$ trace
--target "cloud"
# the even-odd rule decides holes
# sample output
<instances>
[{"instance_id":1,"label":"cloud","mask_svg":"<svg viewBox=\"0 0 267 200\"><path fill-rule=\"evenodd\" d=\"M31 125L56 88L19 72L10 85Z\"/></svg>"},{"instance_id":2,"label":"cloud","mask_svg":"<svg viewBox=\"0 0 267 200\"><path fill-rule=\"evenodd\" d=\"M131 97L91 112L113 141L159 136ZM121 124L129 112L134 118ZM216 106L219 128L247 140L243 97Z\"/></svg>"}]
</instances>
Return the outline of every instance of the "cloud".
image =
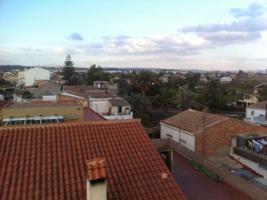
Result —
<instances>
[{"instance_id":1,"label":"cloud","mask_svg":"<svg viewBox=\"0 0 267 200\"><path fill-rule=\"evenodd\" d=\"M231 9L230 12L231 13L237 18L242 17L249 17L254 18L260 16L264 15L263 14L263 9L262 5L261 5L257 3L254 3L252 4L247 8L246 9L236 8Z\"/></svg>"},{"instance_id":2,"label":"cloud","mask_svg":"<svg viewBox=\"0 0 267 200\"><path fill-rule=\"evenodd\" d=\"M221 24L217 23L217 24L206 25L190 26L184 27L181 31L186 33L193 32L197 33L204 32L217 32L221 31L236 32L248 32L263 31L267 30L267 20L264 18L257 18L255 19L245 19L237 21L232 22L227 24L228 23Z\"/></svg>"},{"instance_id":3,"label":"cloud","mask_svg":"<svg viewBox=\"0 0 267 200\"><path fill-rule=\"evenodd\" d=\"M187 26L178 31L185 33L192 33L208 41L214 45L218 44L218 43L226 45L236 43L243 43L257 40L261 38L263 32L267 30L267 19L263 15L262 6L258 4L254 3L249 6L248 8L244 9L235 8L230 10L230 14L231 12L237 18L235 21L228 23L220 23L208 24L193 26ZM247 18L240 18L245 17Z\"/></svg>"},{"instance_id":4,"label":"cloud","mask_svg":"<svg viewBox=\"0 0 267 200\"><path fill-rule=\"evenodd\" d=\"M72 33L69 37L69 39L77 41L83 41L84 39L80 34L76 33Z\"/></svg>"},{"instance_id":5,"label":"cloud","mask_svg":"<svg viewBox=\"0 0 267 200\"><path fill-rule=\"evenodd\" d=\"M221 32L205 33L206 32L198 34L201 37L215 44L223 44L228 45L226 44L241 43L247 42L261 38L261 33L259 32Z\"/></svg>"},{"instance_id":6,"label":"cloud","mask_svg":"<svg viewBox=\"0 0 267 200\"><path fill-rule=\"evenodd\" d=\"M80 47L89 53L99 54L129 56L136 56L145 55L149 56L155 55L153 56L164 55L177 55L175 56L183 55L187 55L198 54L199 50L203 48L210 48L204 44L202 39L195 37L193 38L187 37L181 34L167 34L165 35L155 35L143 37L118 36L114 37L103 37L101 42L97 43L90 43L86 45Z\"/></svg>"}]
</instances>

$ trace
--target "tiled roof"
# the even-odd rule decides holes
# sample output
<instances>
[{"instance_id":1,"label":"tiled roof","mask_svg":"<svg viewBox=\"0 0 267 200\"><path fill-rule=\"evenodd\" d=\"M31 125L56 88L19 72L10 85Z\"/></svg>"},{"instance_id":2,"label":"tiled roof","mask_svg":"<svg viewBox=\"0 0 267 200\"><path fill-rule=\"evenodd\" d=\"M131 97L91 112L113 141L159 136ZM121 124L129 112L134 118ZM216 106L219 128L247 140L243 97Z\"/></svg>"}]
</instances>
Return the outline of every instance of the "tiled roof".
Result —
<instances>
[{"instance_id":1,"label":"tiled roof","mask_svg":"<svg viewBox=\"0 0 267 200\"><path fill-rule=\"evenodd\" d=\"M185 199L179 187L172 176L155 148L150 141L143 128L140 122L136 120L118 121L80 122L75 123L63 124L23 126L0 128L0 199L86 199L86 161L104 156L106 160L107 180L107 191L108 199L131 199L135 200L140 199L149 200L166 199L170 200ZM163 173L167 173L167 178L162 178Z\"/></svg>"},{"instance_id":2,"label":"tiled roof","mask_svg":"<svg viewBox=\"0 0 267 200\"><path fill-rule=\"evenodd\" d=\"M86 90L97 90L97 87L89 85L65 85L64 88L64 90L72 91L77 92L84 92Z\"/></svg>"},{"instance_id":3,"label":"tiled roof","mask_svg":"<svg viewBox=\"0 0 267 200\"><path fill-rule=\"evenodd\" d=\"M247 108L262 109L266 109L267 103L267 101L263 101L261 102L247 106Z\"/></svg>"},{"instance_id":4,"label":"tiled roof","mask_svg":"<svg viewBox=\"0 0 267 200\"><path fill-rule=\"evenodd\" d=\"M107 175L106 170L106 163L105 158L101 157L103 158L98 158L87 161L87 177L90 181L94 181L104 179L106 179Z\"/></svg>"},{"instance_id":5,"label":"tiled roof","mask_svg":"<svg viewBox=\"0 0 267 200\"><path fill-rule=\"evenodd\" d=\"M88 107L84 107L83 109L84 119L86 121L91 121L102 120L106 120L104 117L94 111Z\"/></svg>"},{"instance_id":6,"label":"tiled roof","mask_svg":"<svg viewBox=\"0 0 267 200\"><path fill-rule=\"evenodd\" d=\"M188 131L192 133L195 133L199 131L204 127L210 127L223 121L229 119L229 118L222 116L205 112L205 113L198 111L190 109L189 109L185 111L177 114L171 117L161 121L162 122L169 125Z\"/></svg>"}]
</instances>

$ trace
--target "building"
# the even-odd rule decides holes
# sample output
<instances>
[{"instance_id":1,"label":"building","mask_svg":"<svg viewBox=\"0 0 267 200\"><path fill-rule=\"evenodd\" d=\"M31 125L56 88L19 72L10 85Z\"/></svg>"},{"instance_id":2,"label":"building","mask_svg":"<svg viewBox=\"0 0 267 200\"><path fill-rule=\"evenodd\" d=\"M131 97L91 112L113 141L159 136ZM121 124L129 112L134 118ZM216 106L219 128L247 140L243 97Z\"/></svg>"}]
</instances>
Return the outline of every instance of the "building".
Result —
<instances>
[{"instance_id":1,"label":"building","mask_svg":"<svg viewBox=\"0 0 267 200\"><path fill-rule=\"evenodd\" d=\"M227 83L232 82L232 77L228 76L223 76L225 77L221 77L220 80L221 83Z\"/></svg>"},{"instance_id":2,"label":"building","mask_svg":"<svg viewBox=\"0 0 267 200\"><path fill-rule=\"evenodd\" d=\"M3 77L3 79L13 84L17 84L18 83L19 71L20 70L14 70L10 72L4 72Z\"/></svg>"},{"instance_id":3,"label":"building","mask_svg":"<svg viewBox=\"0 0 267 200\"><path fill-rule=\"evenodd\" d=\"M61 99L72 99L70 98L75 99L83 104L104 117L105 118L109 120L133 119L133 114L131 111L131 105L124 99L120 97L117 97L114 93L109 90L100 90L93 86L64 86L64 90L61 94Z\"/></svg>"},{"instance_id":4,"label":"building","mask_svg":"<svg viewBox=\"0 0 267 200\"><path fill-rule=\"evenodd\" d=\"M94 81L93 84L97 89L106 89L111 90L117 92L118 90L118 84L116 83L111 83L107 81Z\"/></svg>"},{"instance_id":5,"label":"building","mask_svg":"<svg viewBox=\"0 0 267 200\"><path fill-rule=\"evenodd\" d=\"M33 68L23 70L25 71L20 71L18 75L18 85L29 86L33 86L35 81L38 80L50 80L51 73L49 72L51 71L41 68L35 67Z\"/></svg>"},{"instance_id":6,"label":"building","mask_svg":"<svg viewBox=\"0 0 267 200\"><path fill-rule=\"evenodd\" d=\"M225 147L230 147L232 138L241 133L246 132L260 132L267 133L267 129L264 127L258 126L235 119L213 114L209 113L201 112L194 110L189 109L185 111L171 117L167 119L161 121L160 125L161 127L161 138L170 138L191 150L205 157L213 155L218 150Z\"/></svg>"},{"instance_id":7,"label":"building","mask_svg":"<svg viewBox=\"0 0 267 200\"><path fill-rule=\"evenodd\" d=\"M133 119L133 114L131 111L131 106L127 101L120 97L96 98L92 97L90 98L89 99L89 107L96 112L100 114L105 118L109 120L116 120L129 119Z\"/></svg>"},{"instance_id":8,"label":"building","mask_svg":"<svg viewBox=\"0 0 267 200\"><path fill-rule=\"evenodd\" d=\"M136 120L110 121L68 123L59 124L9 127L0 129L0 150L1 154L0 159L0 191L1 199L11 200L16 199L59 199L116 200L120 199L135 200L158 200L162 199L175 200L186 199L183 193L157 151L146 134L140 122Z\"/></svg>"},{"instance_id":9,"label":"building","mask_svg":"<svg viewBox=\"0 0 267 200\"><path fill-rule=\"evenodd\" d=\"M61 92L61 88L62 88L61 84L55 81L51 80L35 80L33 86L27 87L25 87L25 91L26 91L30 92L33 96L33 98L38 98L51 99L51 98L55 100L57 99L57 94L58 96Z\"/></svg>"},{"instance_id":10,"label":"building","mask_svg":"<svg viewBox=\"0 0 267 200\"><path fill-rule=\"evenodd\" d=\"M243 98L241 98L236 102L238 106L246 107L250 105L258 103L258 95L249 93L245 93L242 97Z\"/></svg>"},{"instance_id":11,"label":"building","mask_svg":"<svg viewBox=\"0 0 267 200\"><path fill-rule=\"evenodd\" d=\"M267 117L266 113L267 105L267 101L263 101L261 102L247 106L246 109L246 119L245 117L244 121L248 122L265 126L267 126Z\"/></svg>"}]
</instances>

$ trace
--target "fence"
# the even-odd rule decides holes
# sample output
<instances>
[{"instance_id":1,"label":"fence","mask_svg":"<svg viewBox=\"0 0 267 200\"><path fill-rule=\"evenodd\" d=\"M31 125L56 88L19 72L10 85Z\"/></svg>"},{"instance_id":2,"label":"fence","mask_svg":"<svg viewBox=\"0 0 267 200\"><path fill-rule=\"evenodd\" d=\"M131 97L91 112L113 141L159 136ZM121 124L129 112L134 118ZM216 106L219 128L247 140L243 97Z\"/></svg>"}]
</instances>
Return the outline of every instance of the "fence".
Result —
<instances>
[{"instance_id":1,"label":"fence","mask_svg":"<svg viewBox=\"0 0 267 200\"><path fill-rule=\"evenodd\" d=\"M255 181L252 181L246 180L242 178L232 174L227 170L217 165L213 162L209 160L204 159L200 156L194 152L189 149L170 139L153 139L152 141L157 148L157 149L161 150L166 149L172 149L186 158L190 160L193 160L201 164L207 168L209 170L222 177L223 177L224 181L225 182L234 187L238 189L253 199L262 200L266 200L267 198L267 191L263 189L255 184Z\"/></svg>"}]
</instances>

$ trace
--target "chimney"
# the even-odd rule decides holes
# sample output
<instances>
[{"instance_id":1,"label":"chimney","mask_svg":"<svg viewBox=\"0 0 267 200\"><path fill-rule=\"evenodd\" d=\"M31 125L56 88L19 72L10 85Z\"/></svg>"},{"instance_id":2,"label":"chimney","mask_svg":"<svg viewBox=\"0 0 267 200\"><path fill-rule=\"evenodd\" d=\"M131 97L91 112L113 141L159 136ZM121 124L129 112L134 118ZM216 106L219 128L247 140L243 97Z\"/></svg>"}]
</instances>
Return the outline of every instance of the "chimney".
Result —
<instances>
[{"instance_id":1,"label":"chimney","mask_svg":"<svg viewBox=\"0 0 267 200\"><path fill-rule=\"evenodd\" d=\"M87 184L87 200L107 200L107 182L106 163L105 158L101 157L102 158L98 158L90 160L89 159L86 163L87 170L86 168Z\"/></svg>"}]
</instances>

